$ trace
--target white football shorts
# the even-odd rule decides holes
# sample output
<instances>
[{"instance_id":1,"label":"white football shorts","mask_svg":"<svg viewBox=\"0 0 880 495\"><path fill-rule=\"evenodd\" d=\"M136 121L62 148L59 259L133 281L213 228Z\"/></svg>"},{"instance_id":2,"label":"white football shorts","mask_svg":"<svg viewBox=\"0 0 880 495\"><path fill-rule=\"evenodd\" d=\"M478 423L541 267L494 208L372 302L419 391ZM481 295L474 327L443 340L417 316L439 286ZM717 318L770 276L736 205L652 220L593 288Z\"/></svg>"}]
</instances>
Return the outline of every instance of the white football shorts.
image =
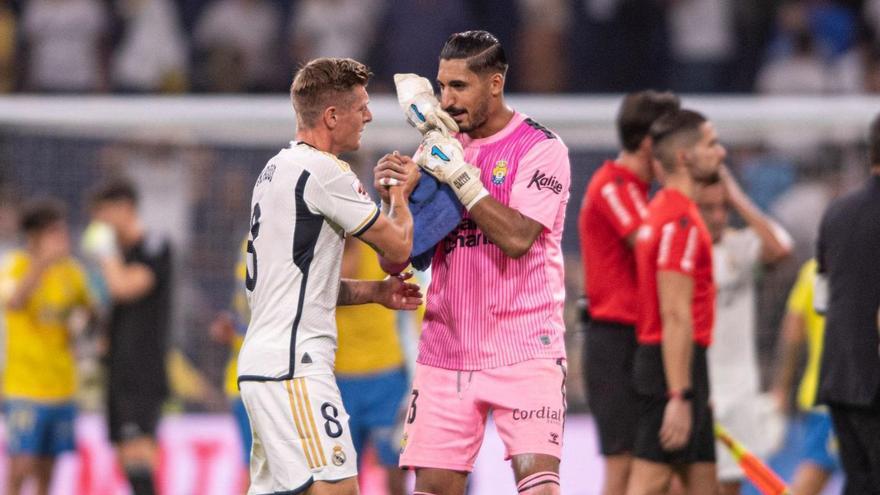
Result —
<instances>
[{"instance_id":1,"label":"white football shorts","mask_svg":"<svg viewBox=\"0 0 880 495\"><path fill-rule=\"evenodd\" d=\"M250 482L249 495L283 492L299 493L316 481L335 482L357 475L357 458L349 429L349 417L344 407L333 374L323 374L282 381L241 382L241 396L248 414L253 436L250 466Z\"/></svg>"}]
</instances>

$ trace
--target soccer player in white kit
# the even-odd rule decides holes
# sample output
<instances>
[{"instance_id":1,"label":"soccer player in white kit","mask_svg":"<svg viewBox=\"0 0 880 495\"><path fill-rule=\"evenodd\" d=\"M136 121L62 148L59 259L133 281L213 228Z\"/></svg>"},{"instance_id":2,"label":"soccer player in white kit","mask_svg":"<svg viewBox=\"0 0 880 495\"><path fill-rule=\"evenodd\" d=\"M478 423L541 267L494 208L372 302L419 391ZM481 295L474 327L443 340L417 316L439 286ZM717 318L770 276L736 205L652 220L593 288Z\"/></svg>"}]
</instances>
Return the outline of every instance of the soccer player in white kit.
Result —
<instances>
[{"instance_id":1,"label":"soccer player in white kit","mask_svg":"<svg viewBox=\"0 0 880 495\"><path fill-rule=\"evenodd\" d=\"M755 453L761 455L769 449L759 407L760 379L756 351L755 271L761 265L772 265L791 254L792 245L791 238L782 228L767 217L754 205L740 188L726 167L722 166L716 179L698 186L695 198L713 241L713 275L717 289L713 344L708 350L708 362L715 419ZM744 476L736 462L722 445L716 446L718 476L721 495L739 494ZM736 229L729 227L728 218L732 207L748 225L744 228Z\"/></svg>"},{"instance_id":2,"label":"soccer player in white kit","mask_svg":"<svg viewBox=\"0 0 880 495\"><path fill-rule=\"evenodd\" d=\"M389 205L381 213L349 166L336 155L359 148L361 132L371 119L366 88L370 73L366 66L351 59L321 58L309 62L297 72L290 90L297 118L296 140L270 160L258 176L253 192L246 283L252 316L239 357L238 381L253 433L249 494L279 493L348 495L357 493L357 461L343 404L333 375L337 336L335 306L376 302L392 309L414 309L422 302L418 286L404 282L406 276L387 278L383 281L339 280L345 237L358 236L385 257L403 262L411 255L413 225L406 199L418 180L417 166L405 157L400 159L406 172L400 185L388 188Z\"/></svg>"}]
</instances>

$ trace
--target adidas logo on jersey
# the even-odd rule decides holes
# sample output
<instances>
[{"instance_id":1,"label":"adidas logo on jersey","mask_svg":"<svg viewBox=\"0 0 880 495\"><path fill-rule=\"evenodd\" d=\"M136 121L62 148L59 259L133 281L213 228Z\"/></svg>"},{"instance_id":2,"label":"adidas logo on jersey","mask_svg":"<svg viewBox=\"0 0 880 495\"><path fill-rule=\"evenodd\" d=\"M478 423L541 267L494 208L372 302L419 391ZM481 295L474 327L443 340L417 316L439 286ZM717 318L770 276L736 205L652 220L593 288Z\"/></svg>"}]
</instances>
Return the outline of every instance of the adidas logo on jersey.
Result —
<instances>
[{"instance_id":1,"label":"adidas logo on jersey","mask_svg":"<svg viewBox=\"0 0 880 495\"><path fill-rule=\"evenodd\" d=\"M308 353L304 353L301 359L301 364L312 364L313 360L312 359Z\"/></svg>"}]
</instances>

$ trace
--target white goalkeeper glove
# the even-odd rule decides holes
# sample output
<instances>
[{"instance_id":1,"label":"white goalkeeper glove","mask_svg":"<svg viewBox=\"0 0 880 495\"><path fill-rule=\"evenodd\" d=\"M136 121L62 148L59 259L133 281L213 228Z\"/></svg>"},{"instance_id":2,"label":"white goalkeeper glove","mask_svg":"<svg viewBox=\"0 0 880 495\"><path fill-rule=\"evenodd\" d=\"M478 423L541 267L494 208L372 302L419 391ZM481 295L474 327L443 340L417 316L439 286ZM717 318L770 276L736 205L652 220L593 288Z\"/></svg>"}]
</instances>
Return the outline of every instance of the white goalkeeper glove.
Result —
<instances>
[{"instance_id":1,"label":"white goalkeeper glove","mask_svg":"<svg viewBox=\"0 0 880 495\"><path fill-rule=\"evenodd\" d=\"M480 177L480 170L464 160L462 146L456 139L438 130L431 130L426 134L419 151L416 162L421 168L441 182L448 184L464 206L469 210L478 202L489 194L481 182Z\"/></svg>"},{"instance_id":2,"label":"white goalkeeper glove","mask_svg":"<svg viewBox=\"0 0 880 495\"><path fill-rule=\"evenodd\" d=\"M425 136L430 130L439 130L447 135L459 131L459 127L453 118L445 111L441 107L439 102L435 96L431 83L425 78L412 73L402 74L394 74L395 85L399 103L405 114L408 122Z\"/></svg>"},{"instance_id":3,"label":"white goalkeeper glove","mask_svg":"<svg viewBox=\"0 0 880 495\"><path fill-rule=\"evenodd\" d=\"M93 221L88 226L83 233L81 241L81 248L84 254L99 261L117 255L118 251L115 232L111 226L105 223L97 221Z\"/></svg>"}]
</instances>

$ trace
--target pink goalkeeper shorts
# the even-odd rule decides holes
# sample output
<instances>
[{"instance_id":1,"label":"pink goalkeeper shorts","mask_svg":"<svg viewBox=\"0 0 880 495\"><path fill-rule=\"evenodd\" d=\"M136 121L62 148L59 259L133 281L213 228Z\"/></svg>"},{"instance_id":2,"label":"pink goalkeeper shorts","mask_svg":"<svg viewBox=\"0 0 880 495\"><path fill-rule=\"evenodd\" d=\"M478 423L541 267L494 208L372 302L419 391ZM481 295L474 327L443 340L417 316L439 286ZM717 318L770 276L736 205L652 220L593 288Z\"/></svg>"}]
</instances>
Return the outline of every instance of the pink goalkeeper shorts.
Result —
<instances>
[{"instance_id":1,"label":"pink goalkeeper shorts","mask_svg":"<svg viewBox=\"0 0 880 495\"><path fill-rule=\"evenodd\" d=\"M471 472L482 442L487 416L491 410L499 434L505 446L505 460L517 454L546 454L561 459L562 437L566 403L565 387L566 361L561 359L534 359L508 366L476 371L456 371L417 364L406 419L399 466L407 468L435 468Z\"/></svg>"}]
</instances>

